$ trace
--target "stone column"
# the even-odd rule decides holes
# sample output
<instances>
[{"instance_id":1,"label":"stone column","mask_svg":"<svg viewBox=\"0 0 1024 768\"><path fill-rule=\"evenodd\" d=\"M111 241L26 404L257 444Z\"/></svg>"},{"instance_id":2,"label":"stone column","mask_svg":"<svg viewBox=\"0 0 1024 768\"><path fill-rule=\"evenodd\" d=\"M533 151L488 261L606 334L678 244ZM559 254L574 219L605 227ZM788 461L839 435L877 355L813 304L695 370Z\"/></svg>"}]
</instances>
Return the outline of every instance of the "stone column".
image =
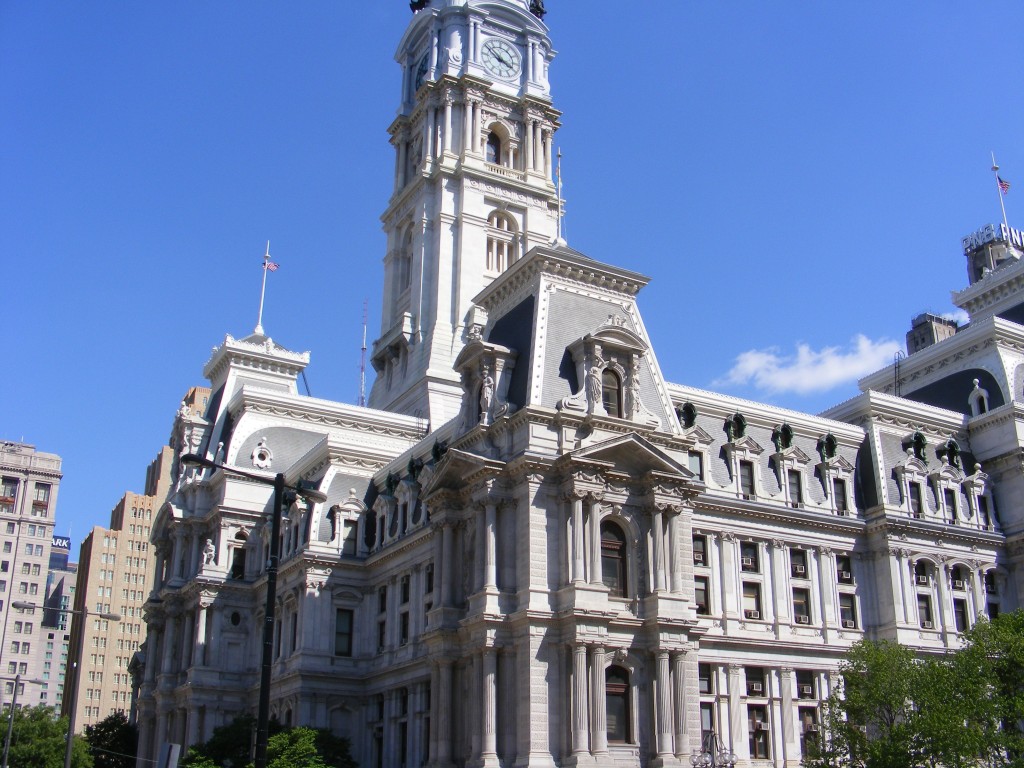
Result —
<instances>
[{"instance_id":1,"label":"stone column","mask_svg":"<svg viewBox=\"0 0 1024 768\"><path fill-rule=\"evenodd\" d=\"M192 533L190 547L190 558L189 567L185 577L190 577L198 573L200 568L201 543L202 537L201 532L195 529Z\"/></svg>"},{"instance_id":2,"label":"stone column","mask_svg":"<svg viewBox=\"0 0 1024 768\"><path fill-rule=\"evenodd\" d=\"M452 522L447 520L442 525L442 560L436 565L441 567L441 606L450 607L453 601L454 561L454 549L453 545L454 529Z\"/></svg>"},{"instance_id":3,"label":"stone column","mask_svg":"<svg viewBox=\"0 0 1024 768\"><path fill-rule=\"evenodd\" d=\"M175 626L177 622L177 618L172 616L168 616L165 621L165 627L163 635L163 657L161 670L162 674L170 674L175 671L173 668L173 656L175 641Z\"/></svg>"},{"instance_id":4,"label":"stone column","mask_svg":"<svg viewBox=\"0 0 1024 768\"><path fill-rule=\"evenodd\" d=\"M575 494L571 496L572 514L572 584L582 584L584 580L584 556L583 519L583 499Z\"/></svg>"},{"instance_id":5,"label":"stone column","mask_svg":"<svg viewBox=\"0 0 1024 768\"><path fill-rule=\"evenodd\" d=\"M442 151L446 152L450 151L452 147L451 136L453 128L452 110L453 100L451 94L446 94L444 100L442 147Z\"/></svg>"},{"instance_id":6,"label":"stone column","mask_svg":"<svg viewBox=\"0 0 1024 768\"><path fill-rule=\"evenodd\" d=\"M544 134L544 154L547 178L551 179L553 175L552 168L552 135L551 131L546 131Z\"/></svg>"},{"instance_id":7,"label":"stone column","mask_svg":"<svg viewBox=\"0 0 1024 768\"><path fill-rule=\"evenodd\" d=\"M783 744L782 757L788 763L798 760L799 750L798 745L798 736L795 731L794 714L795 716L793 695L794 689L794 677L793 668L783 667L778 670L781 699L781 725Z\"/></svg>"},{"instance_id":8,"label":"stone column","mask_svg":"<svg viewBox=\"0 0 1024 768\"><path fill-rule=\"evenodd\" d=\"M484 503L485 519L485 528L484 532L485 540L484 565L484 589L497 590L496 557L496 520L497 512L495 502L489 499Z\"/></svg>"},{"instance_id":9,"label":"stone column","mask_svg":"<svg viewBox=\"0 0 1024 768\"><path fill-rule=\"evenodd\" d=\"M432 720L437 722L437 763L442 766L451 765L452 747L451 741L452 679L453 674L452 660L445 658L438 660L439 685L436 697L432 697Z\"/></svg>"},{"instance_id":10,"label":"stone column","mask_svg":"<svg viewBox=\"0 0 1024 768\"><path fill-rule=\"evenodd\" d=\"M747 727L745 707L742 702L742 697L745 693L745 678L743 666L736 664L728 664L728 677L729 687L728 696L729 718L729 730L732 748L741 762L749 761L749 745L746 732Z\"/></svg>"},{"instance_id":11,"label":"stone column","mask_svg":"<svg viewBox=\"0 0 1024 768\"><path fill-rule=\"evenodd\" d=\"M946 637L956 634L955 621L953 617L950 587L950 579L948 565L944 563L934 568L935 578L938 587L937 594L938 610L936 614L936 629L941 629Z\"/></svg>"},{"instance_id":12,"label":"stone column","mask_svg":"<svg viewBox=\"0 0 1024 768\"><path fill-rule=\"evenodd\" d=\"M675 594L682 594L683 590L682 555L680 543L680 514L677 510L669 515L669 559L671 571L671 591Z\"/></svg>"},{"instance_id":13,"label":"stone column","mask_svg":"<svg viewBox=\"0 0 1024 768\"><path fill-rule=\"evenodd\" d=\"M533 163L536 170L541 172L544 168L545 156L545 150L542 121L538 120L534 124L534 130L535 134L533 143L534 153Z\"/></svg>"},{"instance_id":14,"label":"stone column","mask_svg":"<svg viewBox=\"0 0 1024 768\"><path fill-rule=\"evenodd\" d=\"M572 715L572 750L574 754L580 754L588 752L587 671L587 650L585 645L578 643L573 646Z\"/></svg>"},{"instance_id":15,"label":"stone column","mask_svg":"<svg viewBox=\"0 0 1024 768\"><path fill-rule=\"evenodd\" d=\"M158 664L158 649L162 651L161 641L164 630L164 625L153 623L148 627L147 644L147 656L149 660L145 665L144 678L145 683L151 684L155 681Z\"/></svg>"},{"instance_id":16,"label":"stone column","mask_svg":"<svg viewBox=\"0 0 1024 768\"><path fill-rule=\"evenodd\" d=\"M483 725L481 757L485 764L497 764L496 714L497 710L497 656L495 647L486 647L483 651Z\"/></svg>"},{"instance_id":17,"label":"stone column","mask_svg":"<svg viewBox=\"0 0 1024 768\"><path fill-rule=\"evenodd\" d=\"M591 648L591 749L596 756L608 753L607 734L607 724L605 678L605 649L601 645L596 645Z\"/></svg>"},{"instance_id":18,"label":"stone column","mask_svg":"<svg viewBox=\"0 0 1024 768\"><path fill-rule=\"evenodd\" d=\"M524 146L526 171L530 171L535 169L534 138L533 134L535 122L532 118L528 118L524 134L525 142Z\"/></svg>"},{"instance_id":19,"label":"stone column","mask_svg":"<svg viewBox=\"0 0 1024 768\"><path fill-rule=\"evenodd\" d=\"M408 159L408 154L409 142L404 130L399 139L398 166L399 166L398 175L398 186L400 189L404 187L407 181ZM341 535L343 526L339 523L337 526L338 532Z\"/></svg>"},{"instance_id":20,"label":"stone column","mask_svg":"<svg viewBox=\"0 0 1024 768\"><path fill-rule=\"evenodd\" d=\"M195 634L194 665L199 666L206 665L207 624L209 603L201 600L198 605L198 617L195 628Z\"/></svg>"},{"instance_id":21,"label":"stone column","mask_svg":"<svg viewBox=\"0 0 1024 768\"><path fill-rule=\"evenodd\" d=\"M180 667L183 671L188 669L191 666L193 658L192 653L194 646L193 640L195 629L194 625L195 617L195 613L191 611L183 615L183 624L181 636L181 651L180 655L181 663Z\"/></svg>"},{"instance_id":22,"label":"stone column","mask_svg":"<svg viewBox=\"0 0 1024 768\"><path fill-rule=\"evenodd\" d=\"M665 590L664 536L663 513L659 507L655 506L652 510L651 519L652 549L652 561L654 573L654 592L660 592Z\"/></svg>"},{"instance_id":23,"label":"stone column","mask_svg":"<svg viewBox=\"0 0 1024 768\"><path fill-rule=\"evenodd\" d=\"M655 677L657 717L656 734L656 751L659 756L669 755L673 753L672 741L673 731L673 721L671 700L672 696L669 659L669 650L659 649L656 653L656 677Z\"/></svg>"},{"instance_id":24,"label":"stone column","mask_svg":"<svg viewBox=\"0 0 1024 768\"><path fill-rule=\"evenodd\" d=\"M904 592L905 620L908 624L919 625L917 614L917 595L914 569L915 563L910 559L908 550L902 549L900 553L901 571L901 582Z\"/></svg>"},{"instance_id":25,"label":"stone column","mask_svg":"<svg viewBox=\"0 0 1024 768\"><path fill-rule=\"evenodd\" d=\"M475 101L472 103L473 109L472 129L471 140L471 145L474 153L480 154L481 112L480 102Z\"/></svg>"},{"instance_id":26,"label":"stone column","mask_svg":"<svg viewBox=\"0 0 1024 768\"><path fill-rule=\"evenodd\" d=\"M689 742L686 718L687 708L686 685L686 670L687 651L672 653L671 659L673 667L673 691L675 722L675 754L680 760L687 761L689 754Z\"/></svg>"},{"instance_id":27,"label":"stone column","mask_svg":"<svg viewBox=\"0 0 1024 768\"><path fill-rule=\"evenodd\" d=\"M600 522L601 512L600 499L592 497L589 509L590 546L590 584L601 585L603 581L601 554L601 543Z\"/></svg>"},{"instance_id":28,"label":"stone column","mask_svg":"<svg viewBox=\"0 0 1024 768\"><path fill-rule=\"evenodd\" d=\"M471 101L468 97L464 97L462 103L463 112L462 131L462 155L470 152L472 148L472 123L473 105Z\"/></svg>"}]
</instances>

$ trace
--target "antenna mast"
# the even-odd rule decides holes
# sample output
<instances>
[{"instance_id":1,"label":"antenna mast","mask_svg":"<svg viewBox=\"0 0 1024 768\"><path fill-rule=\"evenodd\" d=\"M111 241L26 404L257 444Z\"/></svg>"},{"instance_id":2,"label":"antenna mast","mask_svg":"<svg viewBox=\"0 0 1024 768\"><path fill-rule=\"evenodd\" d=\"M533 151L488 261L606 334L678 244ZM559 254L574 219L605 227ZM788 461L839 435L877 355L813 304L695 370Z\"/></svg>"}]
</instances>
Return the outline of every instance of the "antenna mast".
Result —
<instances>
[{"instance_id":1,"label":"antenna mast","mask_svg":"<svg viewBox=\"0 0 1024 768\"><path fill-rule=\"evenodd\" d=\"M358 405L364 408L366 403L365 398L365 369L367 345L366 346L367 324L367 300L364 298L362 327L363 331L360 364L360 384Z\"/></svg>"}]
</instances>

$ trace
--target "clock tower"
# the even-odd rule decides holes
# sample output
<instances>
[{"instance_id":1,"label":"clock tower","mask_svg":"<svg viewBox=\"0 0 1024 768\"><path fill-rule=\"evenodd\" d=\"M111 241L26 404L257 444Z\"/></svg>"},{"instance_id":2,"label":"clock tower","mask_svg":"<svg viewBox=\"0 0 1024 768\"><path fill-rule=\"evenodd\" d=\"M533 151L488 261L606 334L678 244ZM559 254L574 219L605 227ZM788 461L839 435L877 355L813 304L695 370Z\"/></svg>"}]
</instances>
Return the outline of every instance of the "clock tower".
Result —
<instances>
[{"instance_id":1,"label":"clock tower","mask_svg":"<svg viewBox=\"0 0 1024 768\"><path fill-rule=\"evenodd\" d=\"M396 156L393 193L382 219L387 238L381 328L370 358L377 375L369 398L369 406L428 418L434 429L459 414L463 388L453 365L467 338L484 319L472 299L533 246L550 243L557 237L559 204L552 173L553 137L560 114L552 107L548 72L554 53L543 20L543 3L522 0L432 0L412 4L415 13L395 55L402 71L399 113L389 129Z\"/></svg>"}]
</instances>

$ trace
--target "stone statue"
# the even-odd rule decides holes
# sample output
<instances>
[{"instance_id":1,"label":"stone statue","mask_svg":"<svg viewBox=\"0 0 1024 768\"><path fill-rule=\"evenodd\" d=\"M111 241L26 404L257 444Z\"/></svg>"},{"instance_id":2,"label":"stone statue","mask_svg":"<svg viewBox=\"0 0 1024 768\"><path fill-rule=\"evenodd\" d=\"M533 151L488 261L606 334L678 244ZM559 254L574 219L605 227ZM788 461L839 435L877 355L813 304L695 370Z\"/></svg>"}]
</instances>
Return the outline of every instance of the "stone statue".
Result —
<instances>
[{"instance_id":1,"label":"stone statue","mask_svg":"<svg viewBox=\"0 0 1024 768\"><path fill-rule=\"evenodd\" d=\"M529 8L530 12L538 18L543 19L546 12L543 0L531 0Z\"/></svg>"},{"instance_id":2,"label":"stone statue","mask_svg":"<svg viewBox=\"0 0 1024 768\"><path fill-rule=\"evenodd\" d=\"M429 0L411 0L409 4L411 11L414 13L424 9L428 4Z\"/></svg>"},{"instance_id":3,"label":"stone statue","mask_svg":"<svg viewBox=\"0 0 1024 768\"><path fill-rule=\"evenodd\" d=\"M204 565L210 565L214 564L215 560L216 549L211 539L207 538L205 541L203 553L204 557Z\"/></svg>"},{"instance_id":4,"label":"stone statue","mask_svg":"<svg viewBox=\"0 0 1024 768\"><path fill-rule=\"evenodd\" d=\"M481 421L486 424L489 420L489 416L494 396L494 381L489 372L489 369L485 367L483 370L480 398Z\"/></svg>"},{"instance_id":5,"label":"stone statue","mask_svg":"<svg viewBox=\"0 0 1024 768\"><path fill-rule=\"evenodd\" d=\"M599 355L595 355L591 360L592 365L587 370L585 376L585 388L588 407L588 413L592 413L602 401L602 374L604 361Z\"/></svg>"}]
</instances>

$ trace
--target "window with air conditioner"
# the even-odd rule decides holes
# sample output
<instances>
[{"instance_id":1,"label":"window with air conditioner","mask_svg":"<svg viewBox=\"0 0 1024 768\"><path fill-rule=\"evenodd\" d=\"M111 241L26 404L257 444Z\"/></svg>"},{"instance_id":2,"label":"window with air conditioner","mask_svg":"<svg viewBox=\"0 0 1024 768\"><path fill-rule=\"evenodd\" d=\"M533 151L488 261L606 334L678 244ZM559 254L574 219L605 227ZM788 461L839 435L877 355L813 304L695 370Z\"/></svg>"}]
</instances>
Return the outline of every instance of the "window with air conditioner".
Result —
<instances>
[{"instance_id":1,"label":"window with air conditioner","mask_svg":"<svg viewBox=\"0 0 1024 768\"><path fill-rule=\"evenodd\" d=\"M764 668L758 667L745 667L744 670L747 696L761 696L765 695L766 687L766 676Z\"/></svg>"},{"instance_id":2,"label":"window with air conditioner","mask_svg":"<svg viewBox=\"0 0 1024 768\"><path fill-rule=\"evenodd\" d=\"M790 548L789 552L790 556L791 573L793 577L802 579L807 577L807 552L798 548Z\"/></svg>"},{"instance_id":3,"label":"window with air conditioner","mask_svg":"<svg viewBox=\"0 0 1024 768\"><path fill-rule=\"evenodd\" d=\"M793 609L795 622L799 624L810 624L810 590L805 588L793 588Z\"/></svg>"},{"instance_id":4,"label":"window with air conditioner","mask_svg":"<svg viewBox=\"0 0 1024 768\"><path fill-rule=\"evenodd\" d=\"M695 534L693 537L693 561L695 565L703 566L708 564L707 549L707 536Z\"/></svg>"},{"instance_id":5,"label":"window with air conditioner","mask_svg":"<svg viewBox=\"0 0 1024 768\"><path fill-rule=\"evenodd\" d=\"M853 629L857 628L857 617L856 610L855 595L847 593L840 593L839 598L840 618L843 629Z\"/></svg>"},{"instance_id":6,"label":"window with air conditioner","mask_svg":"<svg viewBox=\"0 0 1024 768\"><path fill-rule=\"evenodd\" d=\"M771 758L770 747L770 733L766 707L762 705L749 705L747 708L748 720L749 740L750 758L760 760L767 760Z\"/></svg>"},{"instance_id":7,"label":"window with air conditioner","mask_svg":"<svg viewBox=\"0 0 1024 768\"><path fill-rule=\"evenodd\" d=\"M757 544L753 542L742 542L740 545L740 550L741 570L748 572L760 572L759 553L759 548Z\"/></svg>"},{"instance_id":8,"label":"window with air conditioner","mask_svg":"<svg viewBox=\"0 0 1024 768\"><path fill-rule=\"evenodd\" d=\"M839 555L836 557L837 577L838 582L842 584L853 584L852 564L851 559L848 555Z\"/></svg>"},{"instance_id":9,"label":"window with air conditioner","mask_svg":"<svg viewBox=\"0 0 1024 768\"><path fill-rule=\"evenodd\" d=\"M924 629L934 629L931 601L929 597L922 595L918 597L918 611L920 626Z\"/></svg>"},{"instance_id":10,"label":"window with air conditioner","mask_svg":"<svg viewBox=\"0 0 1024 768\"><path fill-rule=\"evenodd\" d=\"M696 613L699 615L708 615L710 612L709 595L709 582L708 577L704 576L694 576Z\"/></svg>"},{"instance_id":11,"label":"window with air conditioner","mask_svg":"<svg viewBox=\"0 0 1024 768\"><path fill-rule=\"evenodd\" d=\"M743 582L743 610L745 619L756 620L761 620L761 602L760 585L753 582Z\"/></svg>"},{"instance_id":12,"label":"window with air conditioner","mask_svg":"<svg viewBox=\"0 0 1024 768\"><path fill-rule=\"evenodd\" d=\"M797 697L801 699L811 699L815 697L815 673L809 670L797 670L795 674L796 678L797 692Z\"/></svg>"}]
</instances>

